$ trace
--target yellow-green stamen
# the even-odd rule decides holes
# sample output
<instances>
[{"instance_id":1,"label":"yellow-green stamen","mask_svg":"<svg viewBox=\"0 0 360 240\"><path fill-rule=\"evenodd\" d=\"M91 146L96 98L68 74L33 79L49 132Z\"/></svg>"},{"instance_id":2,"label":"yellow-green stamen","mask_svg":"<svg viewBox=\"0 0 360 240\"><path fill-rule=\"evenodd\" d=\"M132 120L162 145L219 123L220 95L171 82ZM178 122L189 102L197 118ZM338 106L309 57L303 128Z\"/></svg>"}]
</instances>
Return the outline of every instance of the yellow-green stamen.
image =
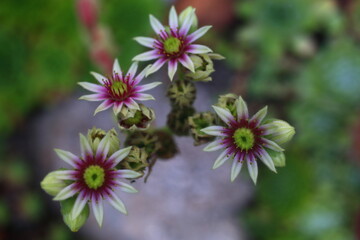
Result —
<instances>
[{"instance_id":1,"label":"yellow-green stamen","mask_svg":"<svg viewBox=\"0 0 360 240\"><path fill-rule=\"evenodd\" d=\"M164 48L165 52L169 54L173 54L179 52L181 44L181 42L178 38L172 37L170 37L164 41Z\"/></svg>"},{"instance_id":2,"label":"yellow-green stamen","mask_svg":"<svg viewBox=\"0 0 360 240\"><path fill-rule=\"evenodd\" d=\"M126 92L127 92L128 88L126 84L120 81L115 81L111 86L111 91L116 94L121 96L122 95Z\"/></svg>"},{"instance_id":3,"label":"yellow-green stamen","mask_svg":"<svg viewBox=\"0 0 360 240\"><path fill-rule=\"evenodd\" d=\"M90 165L85 171L83 175L84 180L87 186L92 189L97 189L103 185L105 179L105 175L104 170L103 168L97 165Z\"/></svg>"},{"instance_id":4,"label":"yellow-green stamen","mask_svg":"<svg viewBox=\"0 0 360 240\"><path fill-rule=\"evenodd\" d=\"M250 129L246 128L240 128L236 130L233 136L234 141L237 147L241 149L241 150L245 150L245 151L250 149L254 146L255 140L254 134L253 133Z\"/></svg>"}]
</instances>

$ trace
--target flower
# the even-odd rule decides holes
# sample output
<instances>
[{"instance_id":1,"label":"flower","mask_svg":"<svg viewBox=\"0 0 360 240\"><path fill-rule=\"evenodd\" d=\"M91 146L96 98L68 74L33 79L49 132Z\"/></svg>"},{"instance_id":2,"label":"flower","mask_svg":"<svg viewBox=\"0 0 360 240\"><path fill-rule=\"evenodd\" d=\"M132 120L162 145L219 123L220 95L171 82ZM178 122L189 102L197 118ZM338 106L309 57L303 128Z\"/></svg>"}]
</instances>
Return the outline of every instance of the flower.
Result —
<instances>
[{"instance_id":1,"label":"flower","mask_svg":"<svg viewBox=\"0 0 360 240\"><path fill-rule=\"evenodd\" d=\"M135 40L140 44L153 50L151 50L138 55L133 58L134 61L147 61L157 59L154 64L151 65L146 74L148 75L158 70L167 62L168 64L168 73L171 81L177 70L178 62L191 71L194 72L194 65L188 54L202 54L212 52L212 50L204 45L194 44L192 43L204 35L212 26L204 26L190 34L188 33L195 17L195 9L190 9L186 14L182 15L185 16L183 22L179 18L174 7L172 7L169 16L169 29L165 28L154 16L150 15L150 22L153 29L158 36L157 39L146 37L136 37Z\"/></svg>"},{"instance_id":2,"label":"flower","mask_svg":"<svg viewBox=\"0 0 360 240\"><path fill-rule=\"evenodd\" d=\"M96 94L85 95L79 98L81 99L91 101L104 101L96 108L94 115L99 112L107 109L112 106L115 114L119 113L125 104L128 108L136 109L140 108L135 100L142 101L154 99L150 94L144 94L143 92L151 89L162 83L158 82L155 82L143 85L138 85L144 77L147 67L139 74L135 76L138 66L137 62L133 63L126 75L124 75L116 58L113 65L113 72L111 76L105 77L100 74L91 71L91 73L101 85L85 82L79 82L79 85L86 89L95 93Z\"/></svg>"},{"instance_id":3,"label":"flower","mask_svg":"<svg viewBox=\"0 0 360 240\"><path fill-rule=\"evenodd\" d=\"M207 134L220 137L221 138L211 143L204 148L204 151L215 151L221 149L225 149L216 160L212 169L218 168L228 160L233 158L233 162L231 172L231 181L234 181L240 172L241 169L244 162L246 162L250 175L254 183L256 184L258 171L257 159L260 159L268 168L274 172L276 172L273 160L267 151L269 149L278 152L285 151L275 142L268 139L268 135L272 132L269 130L271 124L262 124L262 122L267 113L267 107L263 108L259 111L250 119L247 106L241 96L235 101L236 111L235 117L228 109L215 106L213 108L222 121L227 125L224 126L212 126L202 129L203 132Z\"/></svg>"},{"instance_id":4,"label":"flower","mask_svg":"<svg viewBox=\"0 0 360 240\"><path fill-rule=\"evenodd\" d=\"M125 107L121 111L117 116L118 125L120 129L133 131L136 130L145 130L150 127L150 125L155 119L155 114L153 109L147 107L142 104L139 104L140 109L139 110L131 109Z\"/></svg>"},{"instance_id":5,"label":"flower","mask_svg":"<svg viewBox=\"0 0 360 240\"><path fill-rule=\"evenodd\" d=\"M115 188L127 192L134 193L138 191L130 185L120 181L126 178L135 178L140 176L140 174L131 170L119 170L115 167L129 154L131 147L124 148L117 151L108 157L108 153L110 146L110 134L108 133L100 142L95 153L94 153L88 140L84 135L80 134L81 154L79 157L65 150L54 149L58 156L67 163L72 166L72 170L61 170L57 171L57 178L70 182L70 184L62 189L53 200L60 201L71 198L77 194L75 202L71 212L72 219L77 218L88 202L100 227L102 225L103 215L103 200L108 200L111 205L122 213L126 214L127 212L123 203L114 192Z\"/></svg>"}]
</instances>

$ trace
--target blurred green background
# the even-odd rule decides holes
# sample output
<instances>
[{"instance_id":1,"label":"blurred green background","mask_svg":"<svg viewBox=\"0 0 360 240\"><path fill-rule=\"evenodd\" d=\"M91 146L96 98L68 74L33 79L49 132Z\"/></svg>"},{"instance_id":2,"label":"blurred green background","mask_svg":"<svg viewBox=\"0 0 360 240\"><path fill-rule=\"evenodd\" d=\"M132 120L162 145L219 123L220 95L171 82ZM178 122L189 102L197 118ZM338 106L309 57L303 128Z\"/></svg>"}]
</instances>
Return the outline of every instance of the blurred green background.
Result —
<instances>
[{"instance_id":1,"label":"blurred green background","mask_svg":"<svg viewBox=\"0 0 360 240\"><path fill-rule=\"evenodd\" d=\"M350 0L239 0L210 1L180 0L174 2L180 10L191 4L196 8L200 25L214 24L214 30L204 40L213 50L227 57L226 64L219 67L231 69L235 76L230 81L232 92L243 95L252 106L269 105L274 117L285 119L296 127L297 133L287 150L287 165L275 176L261 168L261 178L255 190L255 196L238 218L245 227L250 239L269 240L301 240L305 239L332 240L360 239L360 172L360 1ZM31 156L27 156L21 139L26 131L28 121L42 109L49 108L75 91L77 82L89 80L88 71L93 70L106 71L116 55L126 69L131 58L144 49L131 38L152 33L148 21L149 13L165 19L171 2L156 0L118 1L114 0L102 1L91 0L65 1L46 0L22 1L1 0L0 5L0 235L0 239L55 239L81 239L81 235L70 233L62 222L58 213L47 212L49 201L38 187L42 177L31 163Z\"/></svg>"}]
</instances>

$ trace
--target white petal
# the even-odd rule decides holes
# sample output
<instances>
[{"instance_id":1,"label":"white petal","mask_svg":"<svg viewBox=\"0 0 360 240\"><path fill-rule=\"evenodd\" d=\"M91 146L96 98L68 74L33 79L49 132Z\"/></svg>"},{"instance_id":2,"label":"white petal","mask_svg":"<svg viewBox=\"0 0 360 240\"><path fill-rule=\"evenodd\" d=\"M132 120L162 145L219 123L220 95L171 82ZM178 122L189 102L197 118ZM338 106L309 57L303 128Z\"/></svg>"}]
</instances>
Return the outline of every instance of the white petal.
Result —
<instances>
[{"instance_id":1,"label":"white petal","mask_svg":"<svg viewBox=\"0 0 360 240\"><path fill-rule=\"evenodd\" d=\"M170 28L174 29L175 30L178 26L178 17L174 6L172 6L170 10L169 19L169 24Z\"/></svg>"},{"instance_id":2,"label":"white petal","mask_svg":"<svg viewBox=\"0 0 360 240\"><path fill-rule=\"evenodd\" d=\"M160 58L162 59L159 59L153 64L149 67L146 73L146 77L147 76L157 71L158 70L165 64L166 60L167 59Z\"/></svg>"},{"instance_id":3,"label":"white petal","mask_svg":"<svg viewBox=\"0 0 360 240\"><path fill-rule=\"evenodd\" d=\"M113 104L113 110L115 115L117 115L121 110L123 106L123 102L115 104Z\"/></svg>"},{"instance_id":4,"label":"white petal","mask_svg":"<svg viewBox=\"0 0 360 240\"><path fill-rule=\"evenodd\" d=\"M155 98L153 96L149 94L140 93L135 96L137 97L132 97L136 100L141 101L151 100L155 100Z\"/></svg>"},{"instance_id":5,"label":"white petal","mask_svg":"<svg viewBox=\"0 0 360 240\"><path fill-rule=\"evenodd\" d=\"M186 51L193 54L202 54L212 52L212 51L209 47L202 45L197 44L193 44L189 46L190 48L190 49Z\"/></svg>"},{"instance_id":6,"label":"white petal","mask_svg":"<svg viewBox=\"0 0 360 240\"><path fill-rule=\"evenodd\" d=\"M110 137L110 133L107 133L104 138L100 141L96 150L96 158L100 158L102 155L102 159L104 159L107 155L109 151L110 145L110 140L109 142Z\"/></svg>"},{"instance_id":7,"label":"white petal","mask_svg":"<svg viewBox=\"0 0 360 240\"><path fill-rule=\"evenodd\" d=\"M122 76L122 71L120 65L118 61L118 59L115 59L113 66L113 74L114 78L117 73L121 78Z\"/></svg>"},{"instance_id":8,"label":"white petal","mask_svg":"<svg viewBox=\"0 0 360 240\"><path fill-rule=\"evenodd\" d=\"M194 65L192 61L188 55L184 54L182 54L184 55L177 60L181 63L181 64L192 72L194 72Z\"/></svg>"},{"instance_id":9,"label":"white petal","mask_svg":"<svg viewBox=\"0 0 360 240\"><path fill-rule=\"evenodd\" d=\"M135 37L134 40L138 42L140 44L146 47L153 48L154 44L156 40L154 38L144 37Z\"/></svg>"},{"instance_id":10,"label":"white petal","mask_svg":"<svg viewBox=\"0 0 360 240\"><path fill-rule=\"evenodd\" d=\"M74 219L79 216L80 212L81 213L85 206L88 201L88 197L84 197L83 194L79 194L76 200L72 209L72 214L71 212L72 218L73 219Z\"/></svg>"},{"instance_id":11,"label":"white petal","mask_svg":"<svg viewBox=\"0 0 360 240\"><path fill-rule=\"evenodd\" d=\"M93 101L100 101L105 99L104 94L100 93L102 94L97 93L95 94L84 95L79 98L80 100Z\"/></svg>"},{"instance_id":12,"label":"white petal","mask_svg":"<svg viewBox=\"0 0 360 240\"><path fill-rule=\"evenodd\" d=\"M204 35L212 26L206 26L202 27L191 34L187 37L187 41L188 39L189 43L191 43L195 41Z\"/></svg>"},{"instance_id":13,"label":"white petal","mask_svg":"<svg viewBox=\"0 0 360 240\"><path fill-rule=\"evenodd\" d=\"M69 198L73 196L77 193L77 190L74 188L75 184L76 183L73 183L63 189L55 196L53 200L58 201L64 200Z\"/></svg>"},{"instance_id":14,"label":"white petal","mask_svg":"<svg viewBox=\"0 0 360 240\"><path fill-rule=\"evenodd\" d=\"M129 99L125 102L123 103L130 109L140 110L140 108L138 104L131 98L127 98Z\"/></svg>"},{"instance_id":15,"label":"white petal","mask_svg":"<svg viewBox=\"0 0 360 240\"><path fill-rule=\"evenodd\" d=\"M95 84L87 82L79 82L77 83L85 89L93 92L99 93L103 91L104 90L103 86L102 86Z\"/></svg>"},{"instance_id":16,"label":"white petal","mask_svg":"<svg viewBox=\"0 0 360 240\"><path fill-rule=\"evenodd\" d=\"M248 160L247 161L247 165L249 173L255 185L257 181L258 171L257 163L256 161L252 161L252 162Z\"/></svg>"},{"instance_id":17,"label":"white petal","mask_svg":"<svg viewBox=\"0 0 360 240\"><path fill-rule=\"evenodd\" d=\"M269 140L265 138L262 138L262 141L264 141L264 145L265 147L275 151L280 152L284 151L285 150L278 145L278 144L273 141Z\"/></svg>"},{"instance_id":18,"label":"white petal","mask_svg":"<svg viewBox=\"0 0 360 240\"><path fill-rule=\"evenodd\" d=\"M238 120L239 120L244 117L244 118L248 119L249 115L247 105L244 100L243 100L241 96L236 100L236 104L237 116Z\"/></svg>"},{"instance_id":19,"label":"white petal","mask_svg":"<svg viewBox=\"0 0 360 240\"><path fill-rule=\"evenodd\" d=\"M262 121L265 117L267 113L267 106L265 106L265 107L258 111L250 120L251 122L254 121L256 122L256 126L258 126Z\"/></svg>"},{"instance_id":20,"label":"white petal","mask_svg":"<svg viewBox=\"0 0 360 240\"><path fill-rule=\"evenodd\" d=\"M139 90L136 92L142 92L152 89L161 84L163 83L161 82L154 82L152 83L151 83L139 86L138 87Z\"/></svg>"},{"instance_id":21,"label":"white petal","mask_svg":"<svg viewBox=\"0 0 360 240\"><path fill-rule=\"evenodd\" d=\"M221 140L217 140L212 142L206 146L203 150L209 152L218 150L225 147L224 146L223 143L222 145L223 139L219 139Z\"/></svg>"},{"instance_id":22,"label":"white petal","mask_svg":"<svg viewBox=\"0 0 360 240\"><path fill-rule=\"evenodd\" d=\"M84 135L80 133L79 135L80 137L80 144L82 157L85 158L86 155L91 155L91 156L93 155L93 151L87 139Z\"/></svg>"},{"instance_id":23,"label":"white petal","mask_svg":"<svg viewBox=\"0 0 360 240\"><path fill-rule=\"evenodd\" d=\"M264 150L263 149L258 153L260 154L257 154L259 159L272 171L276 173L276 171L273 160L272 159L268 153Z\"/></svg>"},{"instance_id":24,"label":"white petal","mask_svg":"<svg viewBox=\"0 0 360 240\"><path fill-rule=\"evenodd\" d=\"M134 62L130 67L130 68L127 73L126 76L130 76L131 79L134 78L138 67L138 63L136 62Z\"/></svg>"},{"instance_id":25,"label":"white petal","mask_svg":"<svg viewBox=\"0 0 360 240\"><path fill-rule=\"evenodd\" d=\"M147 73L148 69L152 66L150 65L147 66L134 78L133 79L132 85L134 86L141 82L143 78L144 78Z\"/></svg>"},{"instance_id":26,"label":"white petal","mask_svg":"<svg viewBox=\"0 0 360 240\"><path fill-rule=\"evenodd\" d=\"M165 31L165 29L163 25L161 24L159 20L152 15L150 15L150 23L154 31L159 35L162 32L160 31Z\"/></svg>"},{"instance_id":27,"label":"white petal","mask_svg":"<svg viewBox=\"0 0 360 240\"><path fill-rule=\"evenodd\" d=\"M209 135L216 136L226 136L226 134L224 134L224 132L225 128L221 126L212 126L208 127L201 129L201 131Z\"/></svg>"},{"instance_id":28,"label":"white petal","mask_svg":"<svg viewBox=\"0 0 360 240\"><path fill-rule=\"evenodd\" d=\"M54 150L59 157L64 161L73 167L76 167L76 162L80 159L77 156L70 152L59 149L54 149Z\"/></svg>"},{"instance_id":29,"label":"white petal","mask_svg":"<svg viewBox=\"0 0 360 240\"><path fill-rule=\"evenodd\" d=\"M173 78L177 70L177 65L178 67L177 61L172 61L172 60L168 62L168 74L171 81L172 81Z\"/></svg>"},{"instance_id":30,"label":"white petal","mask_svg":"<svg viewBox=\"0 0 360 240\"><path fill-rule=\"evenodd\" d=\"M108 199L109 203L116 209L123 213L123 214L127 214L127 211L123 202L119 199L115 193L111 191L110 194L109 198Z\"/></svg>"},{"instance_id":31,"label":"white petal","mask_svg":"<svg viewBox=\"0 0 360 240\"><path fill-rule=\"evenodd\" d=\"M192 9L190 13L191 14L188 14L185 18L179 31L180 34L182 35L186 35L188 32L192 24L195 10L196 9Z\"/></svg>"},{"instance_id":32,"label":"white petal","mask_svg":"<svg viewBox=\"0 0 360 240\"><path fill-rule=\"evenodd\" d=\"M229 126L230 122L235 121L234 117L233 116L229 111L229 110L222 108L212 105L214 106L212 106L215 111L220 118L227 124L228 124Z\"/></svg>"},{"instance_id":33,"label":"white petal","mask_svg":"<svg viewBox=\"0 0 360 240\"><path fill-rule=\"evenodd\" d=\"M112 154L108 160L108 161L112 161L113 163L111 168L113 168L126 157L127 157L130 152L132 148L131 146L123 149L121 149Z\"/></svg>"},{"instance_id":34,"label":"white petal","mask_svg":"<svg viewBox=\"0 0 360 240\"><path fill-rule=\"evenodd\" d=\"M233 182L239 174L241 170L243 163L242 161L238 161L237 159L234 159L231 170L231 182Z\"/></svg>"},{"instance_id":35,"label":"white petal","mask_svg":"<svg viewBox=\"0 0 360 240\"><path fill-rule=\"evenodd\" d=\"M90 72L100 84L103 84L105 80L106 82L108 79L102 75L98 73L94 72Z\"/></svg>"},{"instance_id":36,"label":"white petal","mask_svg":"<svg viewBox=\"0 0 360 240\"><path fill-rule=\"evenodd\" d=\"M106 110L112 106L111 102L110 100L106 100L98 106L95 111L94 114L95 115L99 112Z\"/></svg>"},{"instance_id":37,"label":"white petal","mask_svg":"<svg viewBox=\"0 0 360 240\"><path fill-rule=\"evenodd\" d=\"M160 56L158 52L160 51L158 50L150 50L152 51L148 51L143 53L136 56L131 60L135 61L147 61L159 58Z\"/></svg>"},{"instance_id":38,"label":"white petal","mask_svg":"<svg viewBox=\"0 0 360 240\"><path fill-rule=\"evenodd\" d=\"M77 178L73 176L75 175L73 174L76 174L76 171L72 170L59 170L54 172L54 177L55 175L56 179L63 180L74 180Z\"/></svg>"},{"instance_id":39,"label":"white petal","mask_svg":"<svg viewBox=\"0 0 360 240\"><path fill-rule=\"evenodd\" d=\"M101 228L102 225L103 219L103 205L102 200L100 197L97 202L94 197L91 202L92 208L95 218L98 223L98 224Z\"/></svg>"},{"instance_id":40,"label":"white petal","mask_svg":"<svg viewBox=\"0 0 360 240\"><path fill-rule=\"evenodd\" d=\"M138 192L134 187L129 184L118 181L116 182L121 190L128 193L136 193Z\"/></svg>"},{"instance_id":41,"label":"white petal","mask_svg":"<svg viewBox=\"0 0 360 240\"><path fill-rule=\"evenodd\" d=\"M231 158L231 156L229 155L227 155L227 150L226 150L222 152L215 161L213 167L213 169L215 169L219 167L224 164L227 160Z\"/></svg>"},{"instance_id":42,"label":"white petal","mask_svg":"<svg viewBox=\"0 0 360 240\"><path fill-rule=\"evenodd\" d=\"M117 170L116 173L120 175L118 176L121 178L136 178L141 176L142 174L139 173L131 170L123 169L121 170Z\"/></svg>"}]
</instances>

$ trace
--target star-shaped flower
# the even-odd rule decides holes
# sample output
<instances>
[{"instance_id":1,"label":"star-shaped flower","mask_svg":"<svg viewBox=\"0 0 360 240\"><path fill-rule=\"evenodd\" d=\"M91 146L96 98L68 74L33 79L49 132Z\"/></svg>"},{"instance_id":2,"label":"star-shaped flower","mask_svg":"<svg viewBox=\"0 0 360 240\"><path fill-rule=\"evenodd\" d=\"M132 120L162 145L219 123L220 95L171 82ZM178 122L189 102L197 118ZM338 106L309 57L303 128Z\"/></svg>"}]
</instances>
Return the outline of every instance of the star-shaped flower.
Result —
<instances>
[{"instance_id":1,"label":"star-shaped flower","mask_svg":"<svg viewBox=\"0 0 360 240\"><path fill-rule=\"evenodd\" d=\"M273 140L269 140L272 136L280 134L286 134L282 129L276 128L273 122L262 124L263 120L267 113L267 107L265 107L256 113L253 117L249 117L248 109L246 104L240 96L235 102L236 112L236 116L232 115L228 109L222 108L217 106L213 106L214 110L226 126L212 126L202 129L203 132L210 135L220 137L219 139L211 143L203 149L206 151L214 151L224 149L216 160L212 169L218 168L228 160L233 158L233 162L231 172L231 181L234 181L238 175L244 163L247 165L252 180L256 183L258 174L258 168L257 159L261 160L271 171L276 172L273 160L268 151L269 149L276 152L280 152L285 151Z\"/></svg>"},{"instance_id":2,"label":"star-shaped flower","mask_svg":"<svg viewBox=\"0 0 360 240\"><path fill-rule=\"evenodd\" d=\"M153 50L151 50L138 55L133 58L134 61L147 61L157 59L147 71L147 76L161 68L166 63L168 63L168 72L170 80L172 80L174 75L177 71L178 63L180 63L185 67L194 73L194 65L188 54L202 54L212 52L212 50L206 46L197 44L193 44L196 40L203 36L212 26L204 26L190 34L189 31L195 17L195 9L191 9L190 13L186 15L183 22L181 22L174 7L172 7L169 16L169 27L165 28L154 16L150 15L150 22L153 29L158 36L157 38L141 37L136 37L135 40L140 44Z\"/></svg>"},{"instance_id":3,"label":"star-shaped flower","mask_svg":"<svg viewBox=\"0 0 360 240\"><path fill-rule=\"evenodd\" d=\"M154 100L153 95L142 93L143 92L149 90L161 84L161 82L155 82L143 85L138 85L143 79L148 68L145 68L141 73L136 76L136 72L138 67L138 63L134 61L126 75L123 73L117 60L115 60L113 67L113 73L108 78L98 73L92 72L91 73L101 85L99 85L87 82L79 82L79 85L88 90L94 92L94 94L81 96L80 99L91 101L104 101L96 108L94 115L99 112L107 109L113 106L113 110L115 114L119 113L124 105L131 109L140 109L137 101Z\"/></svg>"},{"instance_id":4,"label":"star-shaped flower","mask_svg":"<svg viewBox=\"0 0 360 240\"><path fill-rule=\"evenodd\" d=\"M73 168L69 170L60 170L56 171L56 178L71 182L59 192L53 200L61 201L77 195L76 200L71 213L72 218L75 219L82 211L87 203L92 207L93 212L98 223L101 227L103 219L103 201L106 200L116 209L125 214L127 213L125 206L114 191L116 188L126 192L134 193L138 191L130 185L121 181L127 178L135 178L142 175L132 170L119 170L115 167L129 154L131 147L124 148L117 151L110 156L108 156L110 146L109 133L104 137L99 144L96 151L93 151L88 140L84 135L80 134L81 156L77 156L70 152L58 149L55 150L58 156Z\"/></svg>"}]
</instances>

